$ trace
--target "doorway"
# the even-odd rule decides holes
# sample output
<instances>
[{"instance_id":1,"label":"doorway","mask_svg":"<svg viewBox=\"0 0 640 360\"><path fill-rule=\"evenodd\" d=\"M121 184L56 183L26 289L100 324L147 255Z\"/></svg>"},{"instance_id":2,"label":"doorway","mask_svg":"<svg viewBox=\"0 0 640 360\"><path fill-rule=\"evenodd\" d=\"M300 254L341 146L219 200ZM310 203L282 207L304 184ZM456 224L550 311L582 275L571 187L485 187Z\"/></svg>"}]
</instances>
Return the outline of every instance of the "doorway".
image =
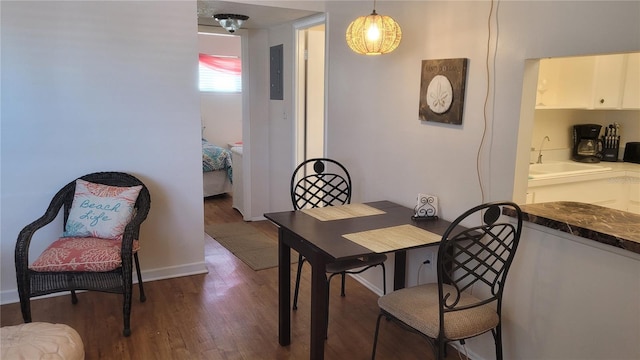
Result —
<instances>
[{"instance_id":1,"label":"doorway","mask_svg":"<svg viewBox=\"0 0 640 360\"><path fill-rule=\"evenodd\" d=\"M295 25L295 79L294 91L295 95L294 109L295 117L295 149L294 164L298 164L309 158L325 157L325 132L326 128L325 117L325 16L323 14L303 20Z\"/></svg>"}]
</instances>

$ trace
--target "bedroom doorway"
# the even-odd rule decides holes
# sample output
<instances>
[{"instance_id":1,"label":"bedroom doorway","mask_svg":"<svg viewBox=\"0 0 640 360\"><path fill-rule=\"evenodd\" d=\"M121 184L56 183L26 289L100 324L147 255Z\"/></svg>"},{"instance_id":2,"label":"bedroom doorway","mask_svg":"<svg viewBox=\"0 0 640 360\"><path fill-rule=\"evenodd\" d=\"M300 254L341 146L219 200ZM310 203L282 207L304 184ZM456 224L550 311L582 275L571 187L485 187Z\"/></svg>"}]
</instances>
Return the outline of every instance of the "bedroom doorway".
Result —
<instances>
[{"instance_id":1,"label":"bedroom doorway","mask_svg":"<svg viewBox=\"0 0 640 360\"><path fill-rule=\"evenodd\" d=\"M325 156L325 67L325 16L323 14L306 19L295 25L296 32L295 91L295 148L295 155L294 164L298 164L309 158Z\"/></svg>"}]
</instances>

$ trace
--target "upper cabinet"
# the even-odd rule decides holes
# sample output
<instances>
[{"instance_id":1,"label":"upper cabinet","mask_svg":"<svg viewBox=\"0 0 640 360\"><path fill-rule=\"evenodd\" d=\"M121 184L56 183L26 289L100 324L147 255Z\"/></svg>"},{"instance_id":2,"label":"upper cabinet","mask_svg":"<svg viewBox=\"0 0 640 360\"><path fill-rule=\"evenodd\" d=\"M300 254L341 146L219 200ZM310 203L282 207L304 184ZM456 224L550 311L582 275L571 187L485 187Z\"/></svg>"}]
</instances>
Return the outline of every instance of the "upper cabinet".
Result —
<instances>
[{"instance_id":1,"label":"upper cabinet","mask_svg":"<svg viewBox=\"0 0 640 360\"><path fill-rule=\"evenodd\" d=\"M622 108L629 109L640 109L640 53L635 53L631 54L627 54L626 74L622 102Z\"/></svg>"},{"instance_id":2,"label":"upper cabinet","mask_svg":"<svg viewBox=\"0 0 640 360\"><path fill-rule=\"evenodd\" d=\"M593 71L592 103L591 106L595 109L617 109L621 107L622 92L624 88L625 78L624 80L625 72L626 55L606 55L595 57L595 65Z\"/></svg>"},{"instance_id":3,"label":"upper cabinet","mask_svg":"<svg viewBox=\"0 0 640 360\"><path fill-rule=\"evenodd\" d=\"M540 60L536 109L640 109L640 52L631 54L621 54L563 58L544 59Z\"/></svg>"}]
</instances>

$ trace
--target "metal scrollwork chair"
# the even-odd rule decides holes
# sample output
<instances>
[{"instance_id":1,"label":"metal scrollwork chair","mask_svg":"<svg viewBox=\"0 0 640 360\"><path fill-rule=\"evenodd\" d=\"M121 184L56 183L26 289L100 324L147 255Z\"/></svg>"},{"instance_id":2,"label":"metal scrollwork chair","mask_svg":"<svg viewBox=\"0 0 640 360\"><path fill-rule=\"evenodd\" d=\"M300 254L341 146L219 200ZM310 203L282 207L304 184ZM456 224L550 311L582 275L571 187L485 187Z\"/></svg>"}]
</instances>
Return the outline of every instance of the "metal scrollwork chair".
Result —
<instances>
[{"instance_id":1,"label":"metal scrollwork chair","mask_svg":"<svg viewBox=\"0 0 640 360\"><path fill-rule=\"evenodd\" d=\"M146 186L134 176L119 172L98 172L83 176L69 183L56 193L43 216L23 228L18 237L15 249L15 262L18 290L23 321L32 322L30 298L70 290L73 304L79 302L75 291L84 290L123 294L124 336L130 336L130 321L132 290L132 267L135 260L141 303L146 300L144 292L137 251L141 223L146 219L150 208L150 195ZM55 219L63 208L63 235L49 246L33 263L29 264L29 247L34 233Z\"/></svg>"},{"instance_id":2,"label":"metal scrollwork chair","mask_svg":"<svg viewBox=\"0 0 640 360\"><path fill-rule=\"evenodd\" d=\"M494 202L477 206L467 211L456 219L444 233L438 250L437 267L437 283L419 285L395 291L380 298L378 304L381 310L377 320L372 355L372 359L375 359L381 317L396 321L404 328L422 335L428 340L437 359L443 359L446 355L446 344L453 341L460 341L463 345L465 340L491 331L494 339L497 359L502 359L501 307L504 287L508 271L513 260L520 239L522 226L522 213L517 204L510 202ZM515 214L515 223L499 220L504 208ZM472 222L477 224L480 219L480 224L462 230L457 226L464 222Z\"/></svg>"},{"instance_id":3,"label":"metal scrollwork chair","mask_svg":"<svg viewBox=\"0 0 640 360\"><path fill-rule=\"evenodd\" d=\"M294 210L349 204L351 200L352 187L350 175L344 166L335 160L324 158L311 158L298 165L294 171L291 180L291 197ZM345 277L347 273L356 274L363 272L370 268L381 265L383 273L383 290L386 294L386 272L384 264L388 257L383 254L373 254L360 258L334 262L327 264L327 273L330 274L327 280L328 289L332 278L337 275L341 275L341 296L345 296ZM302 266L305 261L303 256L299 255L293 304L293 310L297 309L297 304Z\"/></svg>"}]
</instances>

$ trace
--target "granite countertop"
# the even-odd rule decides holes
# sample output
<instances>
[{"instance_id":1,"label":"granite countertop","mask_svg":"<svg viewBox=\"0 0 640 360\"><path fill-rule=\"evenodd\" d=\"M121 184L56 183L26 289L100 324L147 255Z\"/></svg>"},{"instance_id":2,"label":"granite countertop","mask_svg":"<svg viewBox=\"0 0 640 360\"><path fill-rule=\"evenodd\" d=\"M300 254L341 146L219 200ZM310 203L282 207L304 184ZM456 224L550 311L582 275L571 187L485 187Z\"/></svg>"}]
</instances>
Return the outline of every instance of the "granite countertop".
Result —
<instances>
[{"instance_id":1,"label":"granite countertop","mask_svg":"<svg viewBox=\"0 0 640 360\"><path fill-rule=\"evenodd\" d=\"M523 220L553 229L640 254L640 215L628 212L608 208L596 205L576 202L559 201L554 202L520 205L523 213ZM505 209L505 215L515 217L515 212L510 209Z\"/></svg>"}]
</instances>

